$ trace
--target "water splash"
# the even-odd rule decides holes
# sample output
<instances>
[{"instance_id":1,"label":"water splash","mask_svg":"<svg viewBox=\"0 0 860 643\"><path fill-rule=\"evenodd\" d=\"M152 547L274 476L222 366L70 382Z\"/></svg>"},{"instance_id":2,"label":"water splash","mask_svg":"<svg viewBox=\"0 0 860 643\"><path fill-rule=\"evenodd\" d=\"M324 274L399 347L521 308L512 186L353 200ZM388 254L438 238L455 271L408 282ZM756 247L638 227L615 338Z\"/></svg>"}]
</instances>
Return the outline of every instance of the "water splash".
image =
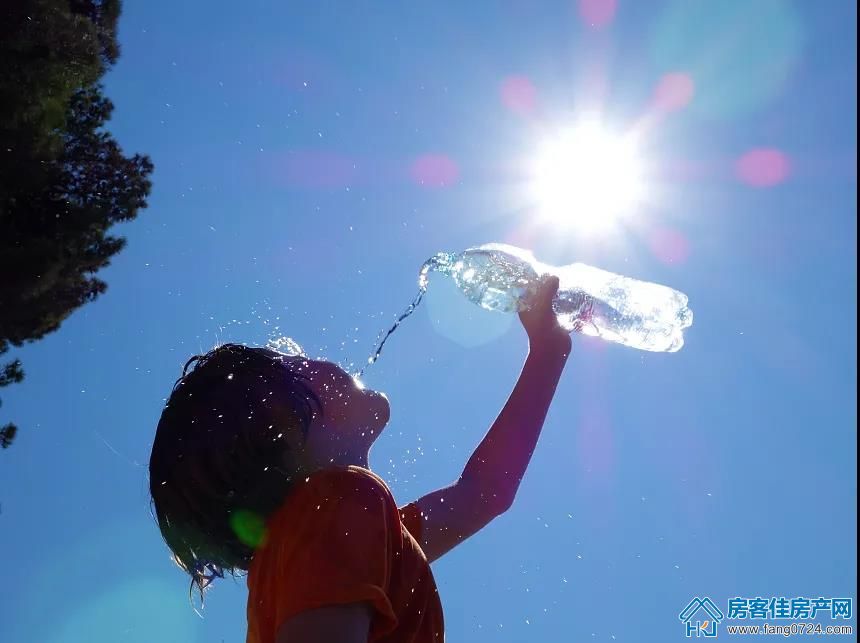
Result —
<instances>
[{"instance_id":1,"label":"water splash","mask_svg":"<svg viewBox=\"0 0 860 643\"><path fill-rule=\"evenodd\" d=\"M368 367L378 361L384 346L388 339L406 318L413 314L423 299L429 284L429 272L434 271L448 273L453 269L457 255L453 253L438 253L422 264L418 279L419 291L407 308L399 315L391 327L381 336L366 363L353 377L361 378Z\"/></svg>"},{"instance_id":2,"label":"water splash","mask_svg":"<svg viewBox=\"0 0 860 643\"><path fill-rule=\"evenodd\" d=\"M306 357L306 354L302 348L294 339L284 336L279 337L274 337L269 339L266 344L266 348L281 353L292 356Z\"/></svg>"}]
</instances>

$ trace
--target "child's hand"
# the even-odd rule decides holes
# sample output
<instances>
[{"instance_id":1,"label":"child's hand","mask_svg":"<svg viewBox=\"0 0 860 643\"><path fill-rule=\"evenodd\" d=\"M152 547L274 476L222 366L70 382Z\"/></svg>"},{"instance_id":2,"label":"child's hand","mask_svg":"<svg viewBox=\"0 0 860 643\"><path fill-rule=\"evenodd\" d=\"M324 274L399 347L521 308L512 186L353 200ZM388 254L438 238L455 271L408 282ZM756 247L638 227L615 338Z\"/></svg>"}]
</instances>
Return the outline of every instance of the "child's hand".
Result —
<instances>
[{"instance_id":1,"label":"child's hand","mask_svg":"<svg viewBox=\"0 0 860 643\"><path fill-rule=\"evenodd\" d=\"M561 327L552 308L552 302L557 292L559 285L559 279L555 276L550 276L545 278L534 298L532 305L528 310L519 313L520 319L528 335L531 349L547 349L567 355L571 353L572 343L570 334Z\"/></svg>"}]
</instances>

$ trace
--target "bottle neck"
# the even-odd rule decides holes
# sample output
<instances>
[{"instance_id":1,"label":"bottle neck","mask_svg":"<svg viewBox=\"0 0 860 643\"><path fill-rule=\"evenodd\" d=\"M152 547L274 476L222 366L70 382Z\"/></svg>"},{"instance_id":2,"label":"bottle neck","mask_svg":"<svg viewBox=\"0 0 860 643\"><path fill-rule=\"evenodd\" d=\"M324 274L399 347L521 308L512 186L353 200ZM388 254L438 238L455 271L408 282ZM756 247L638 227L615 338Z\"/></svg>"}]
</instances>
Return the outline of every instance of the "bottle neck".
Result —
<instances>
[{"instance_id":1,"label":"bottle neck","mask_svg":"<svg viewBox=\"0 0 860 643\"><path fill-rule=\"evenodd\" d=\"M447 275L451 275L458 256L456 253L448 253L440 252L429 259L423 264L419 274L419 286L425 291L429 280L429 272L440 272Z\"/></svg>"}]
</instances>

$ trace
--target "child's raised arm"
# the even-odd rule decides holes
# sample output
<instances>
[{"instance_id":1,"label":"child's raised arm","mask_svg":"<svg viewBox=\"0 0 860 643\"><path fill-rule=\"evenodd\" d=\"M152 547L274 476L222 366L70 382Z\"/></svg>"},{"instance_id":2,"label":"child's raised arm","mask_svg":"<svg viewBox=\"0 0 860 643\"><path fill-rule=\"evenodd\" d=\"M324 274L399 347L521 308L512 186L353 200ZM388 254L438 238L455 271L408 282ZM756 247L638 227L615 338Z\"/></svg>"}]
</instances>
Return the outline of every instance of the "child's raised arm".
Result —
<instances>
[{"instance_id":1,"label":"child's raised arm","mask_svg":"<svg viewBox=\"0 0 860 643\"><path fill-rule=\"evenodd\" d=\"M417 504L424 517L422 532L422 547L429 561L433 561L476 532L511 506L534 450L564 365L571 350L571 337L558 324L550 303L558 290L558 278L550 277L542 286L531 309L519 315L529 338L529 353L518 381L501 412L470 458L458 480L450 486L430 493L418 500Z\"/></svg>"}]
</instances>

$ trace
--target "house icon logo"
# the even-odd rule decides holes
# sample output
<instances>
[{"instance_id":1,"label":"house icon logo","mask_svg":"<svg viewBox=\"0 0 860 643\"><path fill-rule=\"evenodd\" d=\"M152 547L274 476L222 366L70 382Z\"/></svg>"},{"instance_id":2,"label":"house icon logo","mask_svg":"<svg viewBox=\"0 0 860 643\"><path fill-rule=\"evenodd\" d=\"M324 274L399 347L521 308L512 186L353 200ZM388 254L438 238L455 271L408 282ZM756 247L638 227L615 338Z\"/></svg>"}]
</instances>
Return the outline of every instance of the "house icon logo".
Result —
<instances>
[{"instance_id":1,"label":"house icon logo","mask_svg":"<svg viewBox=\"0 0 860 643\"><path fill-rule=\"evenodd\" d=\"M694 597L679 615L679 619L684 623L687 637L697 636L716 637L718 623L723 620L724 615L711 599Z\"/></svg>"}]
</instances>

